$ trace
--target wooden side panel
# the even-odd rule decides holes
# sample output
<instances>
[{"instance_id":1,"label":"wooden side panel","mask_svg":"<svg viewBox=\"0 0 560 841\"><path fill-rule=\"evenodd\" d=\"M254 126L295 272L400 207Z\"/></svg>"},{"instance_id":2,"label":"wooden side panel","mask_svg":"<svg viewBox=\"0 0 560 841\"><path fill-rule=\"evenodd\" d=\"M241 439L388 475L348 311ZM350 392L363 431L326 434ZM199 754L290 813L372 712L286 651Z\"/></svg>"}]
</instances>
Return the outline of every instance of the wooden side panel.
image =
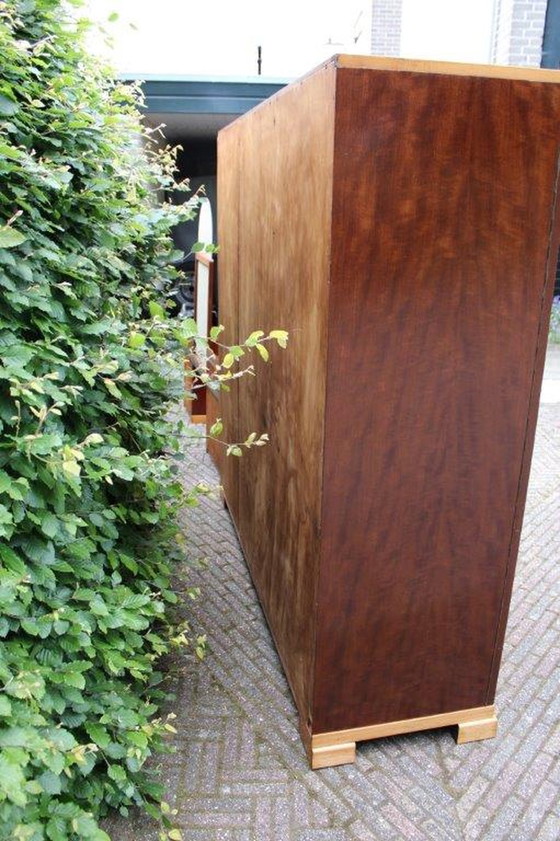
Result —
<instances>
[{"instance_id":1,"label":"wooden side panel","mask_svg":"<svg viewBox=\"0 0 560 841\"><path fill-rule=\"evenodd\" d=\"M323 513L324 555L321 567L313 732L343 729L491 704L523 507L536 413L543 348L537 346L551 293L544 276L551 248L560 134L559 85L510 80L351 69L338 70L332 281L329 316L329 356Z\"/></svg>"},{"instance_id":2,"label":"wooden side panel","mask_svg":"<svg viewBox=\"0 0 560 841\"><path fill-rule=\"evenodd\" d=\"M226 129L240 138L241 201L237 218L227 223L239 226L239 328L242 336L254 330L281 328L290 332L288 350L272 349L270 364L264 364L255 353L256 378L245 378L239 385L239 426L241 439L252 431L270 434L269 446L246 453L236 463L239 485L239 502L234 515L244 552L302 718L308 717L314 644L315 597L319 548L325 382L326 331L332 185L332 151L334 131L334 69L329 67L302 84L293 85Z\"/></svg>"},{"instance_id":3,"label":"wooden side panel","mask_svg":"<svg viewBox=\"0 0 560 841\"><path fill-rule=\"evenodd\" d=\"M220 246L219 266L217 282L219 286L219 321L226 329L219 339L225 344L235 344L239 338L239 222L238 217L241 198L241 178L239 154L239 135L233 131L218 133L218 224L217 241ZM230 384L228 392L221 389L217 406L211 408L218 409L224 425L224 441L235 442L239 440L238 406L239 400L238 384L235 380ZM230 511L234 514L238 509L238 480L232 460L219 455L216 451L218 445L214 445L213 458L220 472L225 498Z\"/></svg>"},{"instance_id":4,"label":"wooden side panel","mask_svg":"<svg viewBox=\"0 0 560 841\"><path fill-rule=\"evenodd\" d=\"M214 423L223 415L220 396L207 389L206 400L206 422L208 435ZM223 477L227 466L226 461L225 448L221 441L208 437L207 442L207 451L210 455L221 477Z\"/></svg>"}]
</instances>

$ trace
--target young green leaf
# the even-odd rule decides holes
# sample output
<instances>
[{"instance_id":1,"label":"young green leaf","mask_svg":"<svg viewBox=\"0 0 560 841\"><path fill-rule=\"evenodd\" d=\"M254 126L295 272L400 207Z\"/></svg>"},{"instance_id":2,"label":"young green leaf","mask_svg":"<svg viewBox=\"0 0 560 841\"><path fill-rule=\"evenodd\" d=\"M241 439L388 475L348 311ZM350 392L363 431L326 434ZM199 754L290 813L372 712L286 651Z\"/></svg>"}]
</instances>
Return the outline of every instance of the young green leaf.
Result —
<instances>
[{"instance_id":1,"label":"young green leaf","mask_svg":"<svg viewBox=\"0 0 560 841\"><path fill-rule=\"evenodd\" d=\"M148 306L149 312L152 318L158 318L163 319L167 315L162 305L156 301L151 300Z\"/></svg>"},{"instance_id":2,"label":"young green leaf","mask_svg":"<svg viewBox=\"0 0 560 841\"><path fill-rule=\"evenodd\" d=\"M15 230L7 226L0 228L0 247L5 249L14 247L19 245L26 241L27 237L19 231Z\"/></svg>"},{"instance_id":3,"label":"young green leaf","mask_svg":"<svg viewBox=\"0 0 560 841\"><path fill-rule=\"evenodd\" d=\"M249 335L245 342L248 347L254 347L258 342L264 335L264 331L260 330L256 330Z\"/></svg>"},{"instance_id":4,"label":"young green leaf","mask_svg":"<svg viewBox=\"0 0 560 841\"><path fill-rule=\"evenodd\" d=\"M287 345L289 335L287 331L281 330L272 330L269 334L269 338L276 340L279 346L285 349Z\"/></svg>"},{"instance_id":5,"label":"young green leaf","mask_svg":"<svg viewBox=\"0 0 560 841\"><path fill-rule=\"evenodd\" d=\"M261 344L256 344L255 346L260 355L262 359L266 362L269 360L269 352L267 348L263 345Z\"/></svg>"},{"instance_id":6,"label":"young green leaf","mask_svg":"<svg viewBox=\"0 0 560 841\"><path fill-rule=\"evenodd\" d=\"M128 344L130 348L136 349L140 348L146 343L146 338L144 334L139 333L135 332L131 332L128 339Z\"/></svg>"},{"instance_id":7,"label":"young green leaf","mask_svg":"<svg viewBox=\"0 0 560 841\"><path fill-rule=\"evenodd\" d=\"M216 325L218 326L213 326L210 330L210 338L212 341L216 341L225 329L223 325Z\"/></svg>"}]
</instances>

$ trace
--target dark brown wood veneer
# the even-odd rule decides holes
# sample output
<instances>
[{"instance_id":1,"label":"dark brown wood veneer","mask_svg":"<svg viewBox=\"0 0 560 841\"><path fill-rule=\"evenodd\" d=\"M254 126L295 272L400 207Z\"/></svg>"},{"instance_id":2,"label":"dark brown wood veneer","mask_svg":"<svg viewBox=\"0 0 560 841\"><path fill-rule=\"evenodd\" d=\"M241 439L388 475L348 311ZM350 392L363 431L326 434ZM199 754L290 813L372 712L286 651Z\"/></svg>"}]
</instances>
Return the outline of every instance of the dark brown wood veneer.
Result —
<instances>
[{"instance_id":1,"label":"dark brown wood veneer","mask_svg":"<svg viewBox=\"0 0 560 841\"><path fill-rule=\"evenodd\" d=\"M236 441L253 431L270 433L271 445L222 466L225 495L299 711L305 738L345 731L424 718L492 708L526 495L558 245L557 183L560 124L559 72L339 56L236 121L219 134L220 319L233 342L256 329L286 328L290 333L289 349L220 399L227 435Z\"/></svg>"}]
</instances>

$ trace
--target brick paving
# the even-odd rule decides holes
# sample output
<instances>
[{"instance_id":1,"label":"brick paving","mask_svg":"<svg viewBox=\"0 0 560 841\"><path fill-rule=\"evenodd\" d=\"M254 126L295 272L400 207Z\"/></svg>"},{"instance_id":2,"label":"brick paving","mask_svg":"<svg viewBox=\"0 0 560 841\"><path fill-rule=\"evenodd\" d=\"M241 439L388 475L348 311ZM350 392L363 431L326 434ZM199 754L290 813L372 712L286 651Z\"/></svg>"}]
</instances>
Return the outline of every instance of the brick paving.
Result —
<instances>
[{"instance_id":1,"label":"brick paving","mask_svg":"<svg viewBox=\"0 0 560 841\"><path fill-rule=\"evenodd\" d=\"M497 697L499 732L496 740L456 746L451 728L358 744L356 765L310 772L299 737L296 712L255 595L229 517L217 496L186 512L184 522L191 557L207 560L204 566L182 570L183 582L201 586L201 598L187 607L195 625L208 633L210 649L205 662L198 665L186 656L181 660L172 709L177 713L176 754L160 758L160 771L185 841L560 841L560 698L558 674L560 647L559 607L560 555L560 406L559 402L542 404L516 579ZM114 841L158 841L158 829L141 815L111 820L106 826ZM186 478L216 484L218 478L200 442L193 444L185 470ZM560 349L552 350L548 361L560 362Z\"/></svg>"}]
</instances>

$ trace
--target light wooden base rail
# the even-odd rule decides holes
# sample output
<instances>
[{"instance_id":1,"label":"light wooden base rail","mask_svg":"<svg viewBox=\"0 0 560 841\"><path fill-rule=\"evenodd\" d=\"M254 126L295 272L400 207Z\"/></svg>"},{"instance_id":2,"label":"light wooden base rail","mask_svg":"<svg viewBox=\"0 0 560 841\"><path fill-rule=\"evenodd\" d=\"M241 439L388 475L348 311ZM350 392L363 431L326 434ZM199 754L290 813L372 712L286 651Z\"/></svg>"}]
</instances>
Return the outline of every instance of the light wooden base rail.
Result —
<instances>
[{"instance_id":1,"label":"light wooden base rail","mask_svg":"<svg viewBox=\"0 0 560 841\"><path fill-rule=\"evenodd\" d=\"M311 766L314 769L354 763L356 754L356 742L454 725L458 726L457 744L496 737L497 721L494 705L487 706L428 716L391 722L345 730L322 733L311 736L309 747Z\"/></svg>"}]
</instances>

